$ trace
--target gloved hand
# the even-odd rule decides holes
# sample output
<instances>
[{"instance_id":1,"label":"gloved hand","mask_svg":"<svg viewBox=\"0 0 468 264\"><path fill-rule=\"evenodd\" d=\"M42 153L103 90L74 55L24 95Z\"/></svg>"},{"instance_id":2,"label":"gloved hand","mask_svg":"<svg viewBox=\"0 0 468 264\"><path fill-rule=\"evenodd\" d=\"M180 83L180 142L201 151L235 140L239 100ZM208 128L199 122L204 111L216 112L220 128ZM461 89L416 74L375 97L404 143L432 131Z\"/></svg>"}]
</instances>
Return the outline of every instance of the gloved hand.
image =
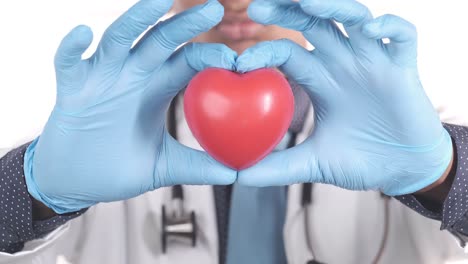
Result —
<instances>
[{"instance_id":1,"label":"gloved hand","mask_svg":"<svg viewBox=\"0 0 468 264\"><path fill-rule=\"evenodd\" d=\"M453 154L451 139L426 95L418 77L417 60L417 34L414 26L400 18L392 15L387 15L374 19L367 8L354 0L302 0L298 3L278 0L255 0L249 7L249 17L262 24L274 24L301 31L316 49L311 52L287 40L283 40L261 43L245 51L237 60L237 70L248 71L264 67L277 67L305 88L311 98L315 113L314 130L308 139L296 147L270 155L257 165L239 173L238 179L242 184L258 186L281 185L308 182L326 183L353 190L379 190L388 195L399 195L411 193L427 187L441 177L447 168ZM349 38L339 30L333 20L343 23ZM389 38L391 43L383 44L382 38Z\"/></svg>"},{"instance_id":2,"label":"gloved hand","mask_svg":"<svg viewBox=\"0 0 468 264\"><path fill-rule=\"evenodd\" d=\"M173 53L178 46L217 24L223 17L223 8L217 1L211 0L156 25L132 48L133 42L149 27L168 11L172 4L170 0L141 0L109 27L103 37L95 54L87 60L81 60L82 55L92 42L92 33L88 27L80 26L71 31L62 41L55 59L57 82L57 97L55 106L41 136L28 147L25 159L25 175L28 188L31 195L58 213L67 213L91 206L99 202L107 202L131 198L160 187L179 184L229 184L235 181L237 173L221 165L204 153L183 146L169 135L165 127L166 112L171 100L197 72L207 67L232 69L237 55L227 47L219 44L193 44L185 46Z\"/></svg>"}]
</instances>

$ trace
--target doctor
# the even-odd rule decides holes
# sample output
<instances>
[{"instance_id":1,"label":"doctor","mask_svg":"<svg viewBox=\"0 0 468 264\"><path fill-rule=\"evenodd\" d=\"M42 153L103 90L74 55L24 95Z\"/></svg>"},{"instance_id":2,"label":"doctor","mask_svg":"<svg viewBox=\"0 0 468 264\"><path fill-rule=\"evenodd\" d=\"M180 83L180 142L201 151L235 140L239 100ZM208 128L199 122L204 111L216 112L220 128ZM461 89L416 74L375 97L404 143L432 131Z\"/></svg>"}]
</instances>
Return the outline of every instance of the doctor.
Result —
<instances>
[{"instance_id":1,"label":"doctor","mask_svg":"<svg viewBox=\"0 0 468 264\"><path fill-rule=\"evenodd\" d=\"M56 104L42 134L34 141L8 152L1 158L0 177L1 200L0 263L305 263L313 259L328 263L440 263L464 258L455 237L463 243L466 224L466 156L468 128L441 123L418 79L416 60L416 34L413 26L399 17L389 15L374 19L366 7L352 0L303 0L298 3L278 0L256 0L248 7L249 15L258 25L247 19L248 1L185 1L177 1L174 6L177 15L151 28L133 48L132 43L170 9L171 1L141 0L111 25L104 35L95 54L90 59L80 60L92 41L91 30L85 26L77 26L63 40L56 54L57 90ZM264 67L277 67L290 79L297 99L305 92L311 99L314 110L312 114L306 101L299 104L292 127L284 142L303 142L296 147L274 153L254 167L238 172L226 168L201 151L188 129L176 98L170 112L177 123L170 136L166 116L170 103L196 73L208 67L217 67L244 72ZM183 185L185 211L196 213L197 245L176 240L169 242L164 253L161 243L163 205L169 205L174 185ZM294 183L325 183L314 185L312 205L301 205L302 186ZM332 20L344 23L349 39L338 30ZM312 53L304 49L306 38L316 48ZM427 218L442 220L442 227L452 233L439 231L440 224ZM391 43L385 46L380 39L390 37ZM381 192L401 200L382 198ZM193 39L196 43L176 47ZM401 203L428 217L420 216Z\"/></svg>"}]
</instances>

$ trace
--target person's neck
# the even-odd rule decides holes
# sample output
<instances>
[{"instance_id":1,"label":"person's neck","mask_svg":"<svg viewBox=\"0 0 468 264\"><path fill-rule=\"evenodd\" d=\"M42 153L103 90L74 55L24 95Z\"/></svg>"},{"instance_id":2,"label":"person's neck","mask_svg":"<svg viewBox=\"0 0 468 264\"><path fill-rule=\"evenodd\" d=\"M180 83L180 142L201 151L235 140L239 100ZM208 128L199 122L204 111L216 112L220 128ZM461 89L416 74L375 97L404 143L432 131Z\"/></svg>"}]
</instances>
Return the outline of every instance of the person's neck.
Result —
<instances>
[{"instance_id":1,"label":"person's neck","mask_svg":"<svg viewBox=\"0 0 468 264\"><path fill-rule=\"evenodd\" d=\"M239 41L235 41L223 39L218 35L211 32L200 35L191 41L195 42L210 43L220 43L224 44L233 50L239 55L247 49L261 42L272 40L268 38L263 40L257 40L255 39L251 40ZM290 34L288 38L301 46L308 49L308 43L302 35L303 34Z\"/></svg>"}]
</instances>

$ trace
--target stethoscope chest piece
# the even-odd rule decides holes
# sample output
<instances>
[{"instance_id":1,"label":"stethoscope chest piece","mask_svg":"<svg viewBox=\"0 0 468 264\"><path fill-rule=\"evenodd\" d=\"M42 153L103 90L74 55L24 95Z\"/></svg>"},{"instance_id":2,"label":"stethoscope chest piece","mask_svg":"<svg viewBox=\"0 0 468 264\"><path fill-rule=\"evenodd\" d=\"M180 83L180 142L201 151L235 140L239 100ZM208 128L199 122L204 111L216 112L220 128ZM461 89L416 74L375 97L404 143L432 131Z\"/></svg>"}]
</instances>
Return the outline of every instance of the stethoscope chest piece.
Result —
<instances>
[{"instance_id":1,"label":"stethoscope chest piece","mask_svg":"<svg viewBox=\"0 0 468 264\"><path fill-rule=\"evenodd\" d=\"M324 263L316 261L317 260L311 260L306 263L307 264L324 264Z\"/></svg>"},{"instance_id":2,"label":"stethoscope chest piece","mask_svg":"<svg viewBox=\"0 0 468 264\"><path fill-rule=\"evenodd\" d=\"M196 247L197 234L196 217L194 210L189 213L186 213L182 210L172 210L166 211L166 208L163 204L162 209L162 230L161 234L162 248L162 252L166 253L168 247L168 243L179 243L189 245Z\"/></svg>"}]
</instances>

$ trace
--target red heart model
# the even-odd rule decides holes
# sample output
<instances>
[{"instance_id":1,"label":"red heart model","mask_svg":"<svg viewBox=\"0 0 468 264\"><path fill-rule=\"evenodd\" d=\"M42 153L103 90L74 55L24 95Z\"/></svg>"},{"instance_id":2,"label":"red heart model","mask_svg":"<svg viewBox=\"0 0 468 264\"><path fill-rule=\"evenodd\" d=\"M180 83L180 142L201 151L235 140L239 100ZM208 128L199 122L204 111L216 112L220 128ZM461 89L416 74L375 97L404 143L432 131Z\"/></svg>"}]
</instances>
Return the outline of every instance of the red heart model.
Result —
<instances>
[{"instance_id":1,"label":"red heart model","mask_svg":"<svg viewBox=\"0 0 468 264\"><path fill-rule=\"evenodd\" d=\"M294 111L294 98L288 82L279 72L273 69L260 69L243 74L235 73L224 69L210 68L199 73L192 79L187 88L184 97L184 110L187 122L194 136L205 151L218 161L236 170L242 170L255 164L269 154L281 140L287 131L292 119Z\"/></svg>"}]
</instances>

